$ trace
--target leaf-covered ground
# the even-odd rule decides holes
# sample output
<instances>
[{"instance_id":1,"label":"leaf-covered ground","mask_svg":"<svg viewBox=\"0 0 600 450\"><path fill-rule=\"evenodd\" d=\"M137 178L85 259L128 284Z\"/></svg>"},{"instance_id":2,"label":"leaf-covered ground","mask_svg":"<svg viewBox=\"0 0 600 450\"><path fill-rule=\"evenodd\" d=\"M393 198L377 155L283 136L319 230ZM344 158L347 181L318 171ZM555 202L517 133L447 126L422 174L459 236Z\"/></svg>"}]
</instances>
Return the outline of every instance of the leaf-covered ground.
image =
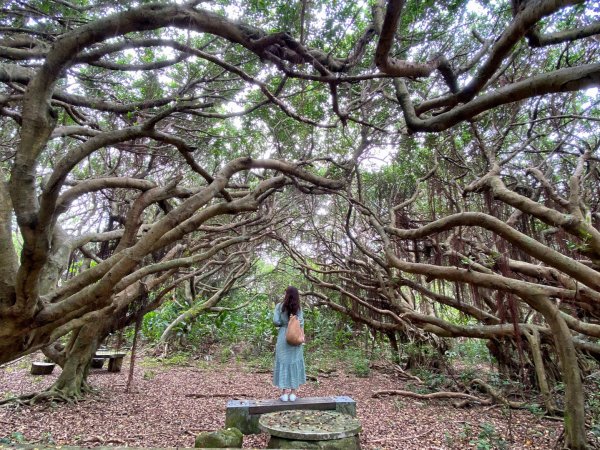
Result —
<instances>
[{"instance_id":1,"label":"leaf-covered ground","mask_svg":"<svg viewBox=\"0 0 600 450\"><path fill-rule=\"evenodd\" d=\"M271 386L269 373L257 373L241 363L207 364L203 361L189 366L168 366L138 362L135 369L133 393L124 393L128 371L127 361L121 373L110 373L103 369L93 369L89 379L99 393L77 404L55 404L30 407L0 407L0 437L14 441L45 444L95 446L193 447L195 434L224 427L226 399L244 398L263 399L276 397L279 393ZM397 397L371 398L372 392L385 389L407 389L407 383L395 375L373 370L368 378L359 378L341 369L304 385L300 393L304 396L348 395L356 400L358 416L362 423L361 443L364 449L493 449L552 449L562 428L559 422L545 420L527 411L507 411L499 407L474 407L467 409L456 409L447 400L426 402ZM58 375L59 367L50 376L33 376L29 374L29 361L25 359L0 368L0 396L28 393L48 387ZM266 448L267 435L257 435L244 437L244 448Z\"/></svg>"}]
</instances>

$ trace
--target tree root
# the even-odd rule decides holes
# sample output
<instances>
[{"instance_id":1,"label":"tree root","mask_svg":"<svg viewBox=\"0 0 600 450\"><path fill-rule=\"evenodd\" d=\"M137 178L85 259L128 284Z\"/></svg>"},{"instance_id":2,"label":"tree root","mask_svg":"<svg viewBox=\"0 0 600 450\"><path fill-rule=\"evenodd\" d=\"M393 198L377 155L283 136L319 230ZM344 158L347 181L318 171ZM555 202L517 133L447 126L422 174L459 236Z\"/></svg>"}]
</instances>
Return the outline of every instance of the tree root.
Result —
<instances>
[{"instance_id":1,"label":"tree root","mask_svg":"<svg viewBox=\"0 0 600 450\"><path fill-rule=\"evenodd\" d=\"M0 400L0 406L4 405L8 405L23 406L28 404L30 399L32 399L36 395L38 394L34 393L32 394L28 394L20 396L6 398L2 400Z\"/></svg>"},{"instance_id":2,"label":"tree root","mask_svg":"<svg viewBox=\"0 0 600 450\"><path fill-rule=\"evenodd\" d=\"M423 381L418 377L409 373L401 368L398 364L393 366L395 372L400 376L411 380L415 381L420 384L423 384Z\"/></svg>"},{"instance_id":3,"label":"tree root","mask_svg":"<svg viewBox=\"0 0 600 450\"><path fill-rule=\"evenodd\" d=\"M67 403L71 404L75 403L83 397L83 391L92 392L91 388L88 386L84 386L81 393L66 393L60 390L53 388L49 388L48 390L40 392L32 393L0 400L0 405L30 406L42 403L48 403L52 402Z\"/></svg>"},{"instance_id":4,"label":"tree root","mask_svg":"<svg viewBox=\"0 0 600 450\"><path fill-rule=\"evenodd\" d=\"M492 405L492 399L483 399L469 394L457 392L447 392L445 391L427 394L420 394L409 391L393 390L381 390L373 393L372 397L375 398L385 395L397 395L419 399L425 400L436 399L461 399L485 405Z\"/></svg>"},{"instance_id":5,"label":"tree root","mask_svg":"<svg viewBox=\"0 0 600 450\"><path fill-rule=\"evenodd\" d=\"M470 384L477 386L483 390L491 396L495 403L507 406L513 409L528 409L529 405L525 402L517 402L508 400L497 391L488 384L483 381L479 379L473 379ZM547 417L561 417L564 415L564 411L560 409L556 408L551 408L553 409L546 408Z\"/></svg>"},{"instance_id":6,"label":"tree root","mask_svg":"<svg viewBox=\"0 0 600 450\"><path fill-rule=\"evenodd\" d=\"M398 364L390 363L375 362L370 364L370 367L376 370L385 371L385 372L394 374L399 377L411 380L423 385L423 381L418 377L409 373L400 367Z\"/></svg>"},{"instance_id":7,"label":"tree root","mask_svg":"<svg viewBox=\"0 0 600 450\"><path fill-rule=\"evenodd\" d=\"M424 400L441 399L457 399L458 401L454 402L453 406L460 408L465 407L471 403L475 403L486 406L494 405L494 404L506 406L512 409L526 409L528 405L524 402L516 402L507 399L488 384L479 379L474 379L471 383L472 386L476 386L481 390L488 394L489 398L482 398L468 393L443 391L427 394L419 394L411 391L393 390L385 390L377 391L372 394L373 399L386 395L396 395ZM556 410L554 411L549 411L550 414L560 414L561 411Z\"/></svg>"}]
</instances>

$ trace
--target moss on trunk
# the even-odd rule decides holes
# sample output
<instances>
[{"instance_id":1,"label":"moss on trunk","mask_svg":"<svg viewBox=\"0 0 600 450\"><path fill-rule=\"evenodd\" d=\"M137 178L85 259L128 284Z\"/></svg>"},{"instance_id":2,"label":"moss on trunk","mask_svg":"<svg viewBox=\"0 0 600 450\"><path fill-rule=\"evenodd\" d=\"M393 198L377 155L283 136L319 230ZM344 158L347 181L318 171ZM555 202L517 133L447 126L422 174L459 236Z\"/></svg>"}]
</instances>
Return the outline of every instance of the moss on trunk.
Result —
<instances>
[{"instance_id":1,"label":"moss on trunk","mask_svg":"<svg viewBox=\"0 0 600 450\"><path fill-rule=\"evenodd\" d=\"M87 382L87 378L92 358L99 344L101 335L99 326L95 325L85 325L73 333L74 334L66 351L66 357L62 372L57 380L49 389L50 392L57 392L68 398L79 398L90 390Z\"/></svg>"}]
</instances>

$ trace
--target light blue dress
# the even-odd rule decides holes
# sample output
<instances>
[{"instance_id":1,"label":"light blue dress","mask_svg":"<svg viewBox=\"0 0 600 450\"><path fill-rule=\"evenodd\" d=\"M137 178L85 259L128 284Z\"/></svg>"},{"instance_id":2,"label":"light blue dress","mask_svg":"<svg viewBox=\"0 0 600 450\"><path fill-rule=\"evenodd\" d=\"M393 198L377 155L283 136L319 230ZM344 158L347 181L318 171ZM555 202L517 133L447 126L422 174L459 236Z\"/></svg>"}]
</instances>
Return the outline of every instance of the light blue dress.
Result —
<instances>
[{"instance_id":1,"label":"light blue dress","mask_svg":"<svg viewBox=\"0 0 600 450\"><path fill-rule=\"evenodd\" d=\"M273 375L273 384L282 389L296 389L302 384L306 383L306 378L303 351L303 345L293 346L288 344L285 337L289 316L288 312L282 313L281 309L282 304L278 303L274 309L273 318L273 323L279 328L276 347L275 360ZM301 308L298 313L298 318L302 326L304 326L304 320Z\"/></svg>"}]
</instances>

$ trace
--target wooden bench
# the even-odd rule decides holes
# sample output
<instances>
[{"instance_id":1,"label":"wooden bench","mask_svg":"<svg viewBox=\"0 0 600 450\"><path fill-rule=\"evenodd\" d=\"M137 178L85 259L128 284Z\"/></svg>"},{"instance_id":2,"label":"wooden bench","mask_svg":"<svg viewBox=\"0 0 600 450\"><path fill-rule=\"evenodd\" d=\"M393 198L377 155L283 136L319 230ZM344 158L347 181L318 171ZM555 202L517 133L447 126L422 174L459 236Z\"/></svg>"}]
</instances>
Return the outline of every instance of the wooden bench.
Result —
<instances>
[{"instance_id":1,"label":"wooden bench","mask_svg":"<svg viewBox=\"0 0 600 450\"><path fill-rule=\"evenodd\" d=\"M123 360L126 355L126 352L106 351L98 351L94 354L91 365L96 368L101 368L105 359L109 359L108 370L110 372L120 372L122 366Z\"/></svg>"},{"instance_id":2,"label":"wooden bench","mask_svg":"<svg viewBox=\"0 0 600 450\"><path fill-rule=\"evenodd\" d=\"M290 410L326 410L335 411L353 416L356 416L356 404L354 400L347 396L335 396L333 397L300 397L294 402L283 402L278 399L258 400L229 400L227 404L225 425L228 427L237 427L244 435L261 433L258 422L261 415L267 413Z\"/></svg>"}]
</instances>

